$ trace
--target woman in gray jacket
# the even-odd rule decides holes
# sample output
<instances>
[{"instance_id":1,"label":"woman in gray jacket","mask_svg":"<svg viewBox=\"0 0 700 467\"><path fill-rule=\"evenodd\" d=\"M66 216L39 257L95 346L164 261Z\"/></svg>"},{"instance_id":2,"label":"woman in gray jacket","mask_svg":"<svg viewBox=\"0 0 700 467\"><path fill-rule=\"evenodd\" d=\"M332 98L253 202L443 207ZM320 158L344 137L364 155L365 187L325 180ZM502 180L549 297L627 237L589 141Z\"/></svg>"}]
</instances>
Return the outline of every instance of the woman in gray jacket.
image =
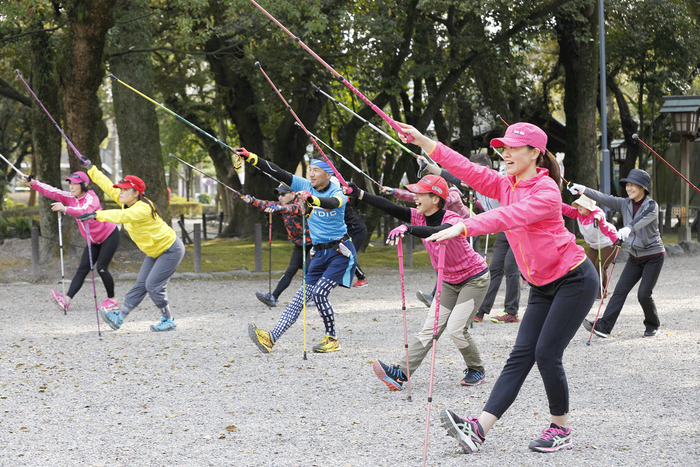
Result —
<instances>
[{"instance_id":1,"label":"woman in gray jacket","mask_svg":"<svg viewBox=\"0 0 700 467\"><path fill-rule=\"evenodd\" d=\"M645 328L644 337L656 336L660 323L652 293L663 265L665 251L658 227L658 204L648 196L648 187L651 180L649 173L639 169L633 169L626 178L619 180L629 196L624 198L607 195L581 185L574 184L568 189L574 194L583 194L599 203L622 213L624 227L618 231L618 237L630 245L629 258L617 284L603 316L595 325L594 333L601 338L607 338L612 330L619 315L629 292L641 280L637 295L645 317L644 322ZM593 322L584 319L583 325L589 332L593 327Z\"/></svg>"}]
</instances>

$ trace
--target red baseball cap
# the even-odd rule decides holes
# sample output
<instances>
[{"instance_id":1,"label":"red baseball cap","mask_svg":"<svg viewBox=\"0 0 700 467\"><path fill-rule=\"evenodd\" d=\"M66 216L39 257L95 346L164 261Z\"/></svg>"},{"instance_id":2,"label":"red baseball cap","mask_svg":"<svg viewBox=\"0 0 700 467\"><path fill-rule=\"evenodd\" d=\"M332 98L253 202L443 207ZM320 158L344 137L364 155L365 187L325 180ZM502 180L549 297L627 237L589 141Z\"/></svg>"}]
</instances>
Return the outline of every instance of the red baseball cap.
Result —
<instances>
[{"instance_id":1,"label":"red baseball cap","mask_svg":"<svg viewBox=\"0 0 700 467\"><path fill-rule=\"evenodd\" d=\"M114 188L123 188L125 189L132 188L139 192L143 196L145 189L145 183L138 177L131 175L127 175L117 184L113 185Z\"/></svg>"},{"instance_id":2,"label":"red baseball cap","mask_svg":"<svg viewBox=\"0 0 700 467\"><path fill-rule=\"evenodd\" d=\"M546 152L547 136L545 132L535 125L523 122L519 122L511 125L506 129L505 135L501 138L493 138L490 143L492 147L501 147L505 145L512 147L519 147L528 145L538 149L544 154Z\"/></svg>"},{"instance_id":3,"label":"red baseball cap","mask_svg":"<svg viewBox=\"0 0 700 467\"><path fill-rule=\"evenodd\" d=\"M66 177L65 181L72 182L77 184L82 183L89 184L89 178L86 173L80 171L72 173L67 179Z\"/></svg>"},{"instance_id":4,"label":"red baseball cap","mask_svg":"<svg viewBox=\"0 0 700 467\"><path fill-rule=\"evenodd\" d=\"M405 185L406 189L414 193L432 193L444 199L446 199L448 195L449 189L447 182L442 177L431 174L432 175L427 175L414 184Z\"/></svg>"}]
</instances>

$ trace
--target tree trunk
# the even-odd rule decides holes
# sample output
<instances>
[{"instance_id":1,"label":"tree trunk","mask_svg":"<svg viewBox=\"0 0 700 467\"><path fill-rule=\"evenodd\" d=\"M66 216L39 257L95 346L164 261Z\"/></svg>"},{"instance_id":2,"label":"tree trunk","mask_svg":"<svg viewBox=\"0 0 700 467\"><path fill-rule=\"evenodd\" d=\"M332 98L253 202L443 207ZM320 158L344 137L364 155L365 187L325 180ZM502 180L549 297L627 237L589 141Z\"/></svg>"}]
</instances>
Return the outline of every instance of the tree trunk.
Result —
<instances>
[{"instance_id":1,"label":"tree trunk","mask_svg":"<svg viewBox=\"0 0 700 467\"><path fill-rule=\"evenodd\" d=\"M159 209L166 223L171 224L170 206L167 199L167 188L157 115L155 105L113 80L112 87L116 125L118 130L122 160L123 173L135 175L143 179L146 184L146 195ZM114 41L110 44L109 49L112 55L109 60L111 71L118 78L148 96L153 96L153 67L149 53L119 54L132 49L147 49L153 47L153 38L147 17L150 12L148 1L144 0L119 1L114 11L117 24L115 28Z\"/></svg>"},{"instance_id":2,"label":"tree trunk","mask_svg":"<svg viewBox=\"0 0 700 467\"><path fill-rule=\"evenodd\" d=\"M60 160L61 156L61 135L38 103L33 102L31 114L35 177L42 182L61 188ZM60 118L59 86L55 62L56 58L54 49L49 43L51 35L47 33L38 33L32 37L30 45L32 75L29 80L30 86L39 99L55 119ZM58 256L59 251L57 214L51 210L52 199L42 196L39 198L40 214L40 227L42 236L46 238L55 238L55 241L41 241L41 259ZM68 218L62 223L65 243L70 243L78 240L79 236L75 228L75 222L67 222Z\"/></svg>"},{"instance_id":3,"label":"tree trunk","mask_svg":"<svg viewBox=\"0 0 700 467\"><path fill-rule=\"evenodd\" d=\"M103 54L107 31L115 24L111 13L116 0L75 0L67 3L66 9L70 27L62 70L63 105L65 110L65 133L80 153L99 167L101 163L99 151L99 144L107 135L106 125L102 121L102 111L100 107L97 93L104 77ZM76 157L69 149L71 170L83 170Z\"/></svg>"},{"instance_id":4,"label":"tree trunk","mask_svg":"<svg viewBox=\"0 0 700 467\"><path fill-rule=\"evenodd\" d=\"M599 187L599 181L597 176L596 113L598 90L598 43L595 39L597 34L596 10L592 1L583 2L578 12L566 13L560 9L557 15L556 30L560 49L559 60L565 71L565 88L564 107L566 118L566 157L564 161L566 168L566 178L590 187Z\"/></svg>"}]
</instances>

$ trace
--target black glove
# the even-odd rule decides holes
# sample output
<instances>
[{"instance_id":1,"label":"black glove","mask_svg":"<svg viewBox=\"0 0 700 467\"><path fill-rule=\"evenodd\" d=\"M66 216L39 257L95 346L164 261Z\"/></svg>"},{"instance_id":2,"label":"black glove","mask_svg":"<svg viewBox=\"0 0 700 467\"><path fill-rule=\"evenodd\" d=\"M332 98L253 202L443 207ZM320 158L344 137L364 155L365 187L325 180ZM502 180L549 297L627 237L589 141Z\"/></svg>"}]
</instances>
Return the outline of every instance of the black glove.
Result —
<instances>
[{"instance_id":1,"label":"black glove","mask_svg":"<svg viewBox=\"0 0 700 467\"><path fill-rule=\"evenodd\" d=\"M347 197L354 198L359 198L361 191L354 182L349 182L347 186L353 190L349 193L345 193Z\"/></svg>"},{"instance_id":2,"label":"black glove","mask_svg":"<svg viewBox=\"0 0 700 467\"><path fill-rule=\"evenodd\" d=\"M92 212L88 213L85 213L78 216L77 217L76 219L83 221L87 221L89 220L96 219L96 212Z\"/></svg>"},{"instance_id":3,"label":"black glove","mask_svg":"<svg viewBox=\"0 0 700 467\"><path fill-rule=\"evenodd\" d=\"M89 159L82 157L84 158L80 158L80 164L84 167L86 171L90 169L93 165L93 164Z\"/></svg>"}]
</instances>

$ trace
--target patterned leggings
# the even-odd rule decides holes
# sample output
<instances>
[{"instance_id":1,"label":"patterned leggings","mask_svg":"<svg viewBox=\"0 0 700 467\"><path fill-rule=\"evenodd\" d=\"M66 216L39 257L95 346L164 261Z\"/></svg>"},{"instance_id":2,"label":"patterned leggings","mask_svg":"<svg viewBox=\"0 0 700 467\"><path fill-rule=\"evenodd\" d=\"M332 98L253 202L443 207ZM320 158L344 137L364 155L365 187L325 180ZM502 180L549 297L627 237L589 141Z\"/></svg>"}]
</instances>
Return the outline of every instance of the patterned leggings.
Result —
<instances>
[{"instance_id":1,"label":"patterned leggings","mask_svg":"<svg viewBox=\"0 0 700 467\"><path fill-rule=\"evenodd\" d=\"M328 297L332 289L338 285L337 283L322 277L316 284L307 284L306 291L307 295L306 298L307 302L313 298L324 323L325 330L327 335L334 337L336 336L335 330L334 313ZM284 332L288 329L295 323L302 311L303 303L302 287L300 287L289 306L285 309L271 333L274 342L277 342Z\"/></svg>"}]
</instances>

